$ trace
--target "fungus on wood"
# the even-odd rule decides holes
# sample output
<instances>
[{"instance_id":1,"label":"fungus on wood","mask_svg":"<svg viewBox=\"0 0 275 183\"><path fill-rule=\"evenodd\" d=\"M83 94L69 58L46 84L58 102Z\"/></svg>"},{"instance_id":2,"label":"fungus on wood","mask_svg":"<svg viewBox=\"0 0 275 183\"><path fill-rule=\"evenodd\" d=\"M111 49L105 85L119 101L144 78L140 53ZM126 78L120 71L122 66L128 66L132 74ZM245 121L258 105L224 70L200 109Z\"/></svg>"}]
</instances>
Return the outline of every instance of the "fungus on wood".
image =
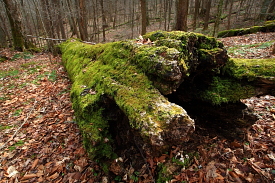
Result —
<instances>
[{"instance_id":1,"label":"fungus on wood","mask_svg":"<svg viewBox=\"0 0 275 183\"><path fill-rule=\"evenodd\" d=\"M150 44L145 44L132 40L92 45L73 39L68 40L60 45L64 65L72 81L71 97L77 121L82 132L84 145L91 158L101 159L108 158L112 159L116 157L115 151L121 146L133 143L148 155L157 156L166 151L172 146L187 141L190 135L194 130L194 121L187 113L183 107L169 101L172 95L176 95L178 101L199 100L208 102L210 106L239 101L240 98L245 98L256 94L255 89L249 82L242 83L239 74L236 70L239 66L234 62L230 61L222 43L211 37L207 37L201 34L176 31L172 32L156 31L144 35L143 39L151 40Z\"/></svg>"}]
</instances>

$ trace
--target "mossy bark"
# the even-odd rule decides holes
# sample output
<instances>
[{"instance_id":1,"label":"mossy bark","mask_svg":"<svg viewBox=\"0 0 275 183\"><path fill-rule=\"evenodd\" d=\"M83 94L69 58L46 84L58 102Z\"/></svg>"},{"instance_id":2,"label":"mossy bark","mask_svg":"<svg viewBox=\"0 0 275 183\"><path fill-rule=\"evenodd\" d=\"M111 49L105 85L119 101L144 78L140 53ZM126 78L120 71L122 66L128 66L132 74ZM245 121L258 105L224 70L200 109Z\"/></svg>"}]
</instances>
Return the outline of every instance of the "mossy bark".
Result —
<instances>
[{"instance_id":1,"label":"mossy bark","mask_svg":"<svg viewBox=\"0 0 275 183\"><path fill-rule=\"evenodd\" d=\"M254 87L247 81L243 84L244 76L240 79L238 73L239 68L237 63L230 61L222 44L214 38L205 36L201 34L183 32L179 31L172 32L156 31L144 35L144 40L149 38L154 42L148 45L140 44L133 40L93 45L86 44L73 39L61 44L62 57L64 65L73 83L71 91L71 96L76 117L84 138L84 145L92 158L115 158L114 148L118 148L114 144L119 145L133 141L135 145L141 148L151 155L159 155L172 146L187 140L189 136L194 130L194 121L181 106L170 102L166 97L176 94L180 100L199 100L209 102L209 105L218 105L222 103L235 102L242 98L255 95Z\"/></svg>"},{"instance_id":2,"label":"mossy bark","mask_svg":"<svg viewBox=\"0 0 275 183\"><path fill-rule=\"evenodd\" d=\"M258 32L274 32L275 30L275 22L273 21L268 21L262 26L255 26L248 28L236 29L226 30L219 32L217 37L225 37L240 36L248 34L250 34Z\"/></svg>"}]
</instances>

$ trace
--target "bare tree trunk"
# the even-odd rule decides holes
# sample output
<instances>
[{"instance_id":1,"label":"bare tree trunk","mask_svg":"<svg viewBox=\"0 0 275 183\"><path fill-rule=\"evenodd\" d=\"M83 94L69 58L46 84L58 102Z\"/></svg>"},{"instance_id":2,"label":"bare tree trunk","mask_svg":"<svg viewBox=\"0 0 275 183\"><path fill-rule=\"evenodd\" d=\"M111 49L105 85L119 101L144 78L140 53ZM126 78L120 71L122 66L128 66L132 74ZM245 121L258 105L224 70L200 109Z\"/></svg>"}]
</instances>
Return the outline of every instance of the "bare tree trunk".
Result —
<instances>
[{"instance_id":1,"label":"bare tree trunk","mask_svg":"<svg viewBox=\"0 0 275 183\"><path fill-rule=\"evenodd\" d=\"M198 15L199 13L200 4L200 0L195 0L195 8L194 13L193 26L193 30L197 29L196 28Z\"/></svg>"},{"instance_id":2,"label":"bare tree trunk","mask_svg":"<svg viewBox=\"0 0 275 183\"><path fill-rule=\"evenodd\" d=\"M80 34L80 38L83 40L88 41L87 23L86 16L85 0L78 0L79 10L78 18L78 22Z\"/></svg>"},{"instance_id":3,"label":"bare tree trunk","mask_svg":"<svg viewBox=\"0 0 275 183\"><path fill-rule=\"evenodd\" d=\"M142 21L142 26L141 35L142 35L146 34L147 20L147 15L146 4L146 0L140 0L141 11Z\"/></svg>"},{"instance_id":4,"label":"bare tree trunk","mask_svg":"<svg viewBox=\"0 0 275 183\"><path fill-rule=\"evenodd\" d=\"M188 10L189 0L177 0L176 7L177 12L176 17L176 21L175 30L187 31L188 27L187 29L187 20Z\"/></svg>"},{"instance_id":5,"label":"bare tree trunk","mask_svg":"<svg viewBox=\"0 0 275 183\"><path fill-rule=\"evenodd\" d=\"M105 0L100 0L101 11L102 15L102 27L103 41L104 43L106 40L106 36L105 29L107 26L105 15L104 6L104 2L103 1Z\"/></svg>"},{"instance_id":6,"label":"bare tree trunk","mask_svg":"<svg viewBox=\"0 0 275 183\"><path fill-rule=\"evenodd\" d=\"M205 11L204 25L203 30L207 30L208 28L209 21L210 15L211 4L211 0L206 0L206 10L205 8L206 12Z\"/></svg>"},{"instance_id":7,"label":"bare tree trunk","mask_svg":"<svg viewBox=\"0 0 275 183\"><path fill-rule=\"evenodd\" d=\"M235 0L230 0L230 4L228 16L227 19L228 17L227 24L227 29L229 30L231 27L231 21L232 9L234 1Z\"/></svg>"},{"instance_id":8,"label":"bare tree trunk","mask_svg":"<svg viewBox=\"0 0 275 183\"><path fill-rule=\"evenodd\" d=\"M213 34L213 38L215 36L219 29L219 25L221 20L222 10L223 4L223 0L219 0L219 4L218 5L216 18L214 26L213 32L212 36Z\"/></svg>"},{"instance_id":9,"label":"bare tree trunk","mask_svg":"<svg viewBox=\"0 0 275 183\"><path fill-rule=\"evenodd\" d=\"M13 46L15 50L19 51L23 51L24 49L24 37L22 31L22 27L21 20L17 7L16 2L12 0L3 0L6 11L7 16L10 24L13 41Z\"/></svg>"},{"instance_id":10,"label":"bare tree trunk","mask_svg":"<svg viewBox=\"0 0 275 183\"><path fill-rule=\"evenodd\" d=\"M261 7L258 19L260 20L264 20L265 19L267 15L267 12L270 2L271 4L271 0L264 0Z\"/></svg>"},{"instance_id":11,"label":"bare tree trunk","mask_svg":"<svg viewBox=\"0 0 275 183\"><path fill-rule=\"evenodd\" d=\"M275 19L275 14L274 10L275 6L275 0L272 0L267 11L267 19L270 20L268 19L272 20Z\"/></svg>"}]
</instances>

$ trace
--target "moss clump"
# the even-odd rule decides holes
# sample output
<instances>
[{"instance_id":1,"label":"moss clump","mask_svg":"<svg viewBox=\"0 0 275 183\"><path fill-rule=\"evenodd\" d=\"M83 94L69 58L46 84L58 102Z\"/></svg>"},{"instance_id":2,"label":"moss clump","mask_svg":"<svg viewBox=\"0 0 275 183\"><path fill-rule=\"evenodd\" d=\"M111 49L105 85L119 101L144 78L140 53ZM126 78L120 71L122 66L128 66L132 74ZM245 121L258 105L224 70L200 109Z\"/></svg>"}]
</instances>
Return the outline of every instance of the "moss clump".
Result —
<instances>
[{"instance_id":1,"label":"moss clump","mask_svg":"<svg viewBox=\"0 0 275 183\"><path fill-rule=\"evenodd\" d=\"M231 60L224 69L225 73L232 76L237 79L246 79L249 81L253 81L259 78L263 78L275 81L275 60L274 58L270 59L241 59L233 58L235 59L231 59Z\"/></svg>"},{"instance_id":2,"label":"moss clump","mask_svg":"<svg viewBox=\"0 0 275 183\"><path fill-rule=\"evenodd\" d=\"M200 96L202 100L210 102L215 105L219 105L223 103L233 102L237 102L241 99L244 98L248 98L254 95L255 95L255 88L249 85L242 85L235 80L233 79L222 78L218 77L214 77L212 82L208 88L206 90L199 92Z\"/></svg>"}]
</instances>

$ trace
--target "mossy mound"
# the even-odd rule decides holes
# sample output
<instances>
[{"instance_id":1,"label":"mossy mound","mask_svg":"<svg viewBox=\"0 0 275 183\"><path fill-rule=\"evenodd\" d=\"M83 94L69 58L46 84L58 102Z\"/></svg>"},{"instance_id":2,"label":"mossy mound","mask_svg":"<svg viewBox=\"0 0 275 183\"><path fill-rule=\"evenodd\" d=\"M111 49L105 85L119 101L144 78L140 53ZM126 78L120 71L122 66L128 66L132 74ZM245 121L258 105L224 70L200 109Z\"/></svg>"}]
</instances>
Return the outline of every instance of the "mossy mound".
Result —
<instances>
[{"instance_id":1,"label":"mossy mound","mask_svg":"<svg viewBox=\"0 0 275 183\"><path fill-rule=\"evenodd\" d=\"M180 100L196 100L205 101L212 105L218 105L229 102L236 102L242 99L255 94L253 86L250 82L250 74L241 74L242 65L240 61L236 62L228 61L228 57L222 43L211 37L207 37L201 34L181 32L179 31L171 32L158 31L145 34L144 39L150 38L153 42L147 45L131 40L103 44L91 45L72 39L60 45L64 65L73 83L71 91L71 97L77 120L83 135L83 143L91 158L100 159L112 159L116 157L116 151L120 145L133 143L150 155L159 155L173 145L188 140L189 135L194 131L194 122L182 107L170 102L166 97L170 95L178 95ZM274 71L261 71L253 71L263 76L272 75Z\"/></svg>"},{"instance_id":2,"label":"mossy mound","mask_svg":"<svg viewBox=\"0 0 275 183\"><path fill-rule=\"evenodd\" d=\"M119 121L127 121L123 124L129 123L129 129L125 129L125 133L131 133L137 135L143 149L149 152L155 152L160 153L172 145L176 144L188 139L189 134L193 132L194 128L194 122L187 114L185 110L181 107L168 101L163 95L171 94L179 87L184 80L198 73L203 73L212 75L216 73L227 63L228 57L222 43L211 37L207 37L201 34L181 32L180 31L172 32L157 31L145 35L144 39L150 38L154 43L149 45L139 44L132 40L123 41L103 44L91 45L83 43L78 40L72 39L60 45L64 65L73 83L71 92L71 96L76 117L84 138L84 145L92 158L102 159L103 158L113 158L116 156L114 152L114 136L111 127Z\"/></svg>"},{"instance_id":3,"label":"mossy mound","mask_svg":"<svg viewBox=\"0 0 275 183\"><path fill-rule=\"evenodd\" d=\"M262 26L254 26L249 28L245 28L237 29L226 30L219 32L217 37L221 38L224 37L240 36L248 34L250 34L258 32L274 32L275 30L275 22L273 21L268 21Z\"/></svg>"}]
</instances>

